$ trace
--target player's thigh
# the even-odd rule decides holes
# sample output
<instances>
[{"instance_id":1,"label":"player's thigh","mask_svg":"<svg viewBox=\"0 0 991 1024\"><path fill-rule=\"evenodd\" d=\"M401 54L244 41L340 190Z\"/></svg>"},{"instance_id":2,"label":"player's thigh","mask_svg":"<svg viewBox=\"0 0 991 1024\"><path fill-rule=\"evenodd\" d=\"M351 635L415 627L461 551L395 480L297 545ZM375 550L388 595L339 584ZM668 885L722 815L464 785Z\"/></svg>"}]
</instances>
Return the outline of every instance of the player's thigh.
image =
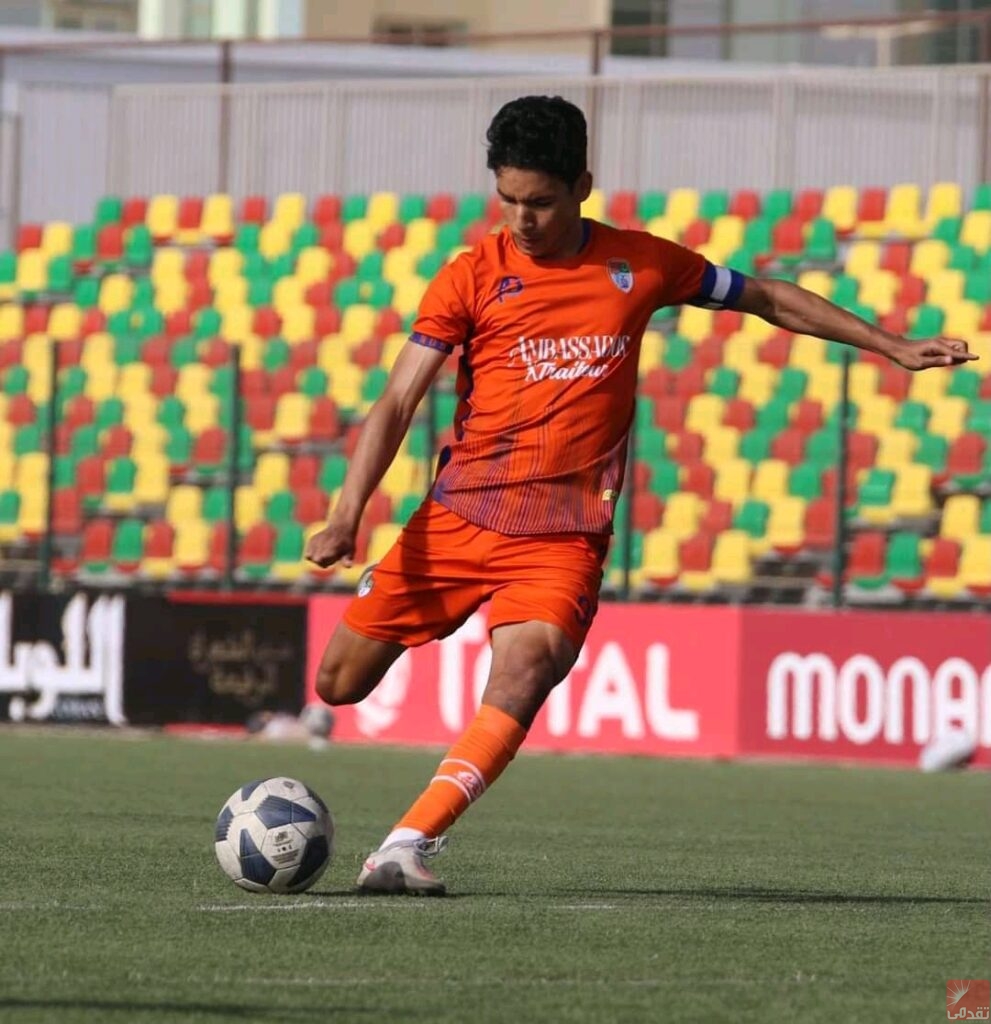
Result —
<instances>
[{"instance_id":1,"label":"player's thigh","mask_svg":"<svg viewBox=\"0 0 991 1024\"><path fill-rule=\"evenodd\" d=\"M492 660L488 681L482 698L484 703L498 707L526 727L530 725L554 686L566 676L575 662L580 648L564 629L550 622L532 620L495 626L491 632Z\"/></svg>"},{"instance_id":2,"label":"player's thigh","mask_svg":"<svg viewBox=\"0 0 991 1024\"><path fill-rule=\"evenodd\" d=\"M356 632L341 621L337 627L322 656L315 681L318 695L326 702L333 705L355 703L363 699L374 689L393 663L406 649L401 643L373 639Z\"/></svg>"}]
</instances>

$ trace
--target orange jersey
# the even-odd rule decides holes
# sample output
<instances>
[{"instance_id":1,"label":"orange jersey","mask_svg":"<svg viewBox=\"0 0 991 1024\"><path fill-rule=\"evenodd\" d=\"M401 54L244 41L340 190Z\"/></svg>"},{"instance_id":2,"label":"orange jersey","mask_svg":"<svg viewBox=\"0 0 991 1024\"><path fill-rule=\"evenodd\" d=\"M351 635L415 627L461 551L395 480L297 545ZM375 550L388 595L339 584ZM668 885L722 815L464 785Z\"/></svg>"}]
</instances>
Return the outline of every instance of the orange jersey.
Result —
<instances>
[{"instance_id":1,"label":"orange jersey","mask_svg":"<svg viewBox=\"0 0 991 1024\"><path fill-rule=\"evenodd\" d=\"M463 345L458 371L454 444L443 451L431 496L470 523L505 534L608 533L623 480L629 431L633 419L641 338L655 309L685 302L724 297L727 279L704 293L703 284L715 271L701 255L648 233L618 229L586 220L586 241L577 255L566 259L536 261L518 252L507 229L490 236L443 268L426 291L410 340L450 352Z\"/></svg>"}]
</instances>

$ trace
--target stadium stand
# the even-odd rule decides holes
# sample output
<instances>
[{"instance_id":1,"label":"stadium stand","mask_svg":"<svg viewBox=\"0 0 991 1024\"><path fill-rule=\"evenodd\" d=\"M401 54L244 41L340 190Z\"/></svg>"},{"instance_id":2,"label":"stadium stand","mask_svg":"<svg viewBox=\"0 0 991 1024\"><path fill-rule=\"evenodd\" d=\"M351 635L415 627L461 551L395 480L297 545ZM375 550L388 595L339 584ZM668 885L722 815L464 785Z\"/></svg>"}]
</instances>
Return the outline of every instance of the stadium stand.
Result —
<instances>
[{"instance_id":1,"label":"stadium stand","mask_svg":"<svg viewBox=\"0 0 991 1024\"><path fill-rule=\"evenodd\" d=\"M353 584L361 567L322 574L300 562L305 538L324 518L344 475L361 418L381 391L430 278L449 259L499 223L498 203L485 196L484 194L305 196L104 197L89 224L23 224L13 251L0 253L0 538L5 567L36 560L46 521L48 403L56 401L52 503L54 572L89 583L210 584L223 576L232 513L239 579L274 586ZM846 514L852 533L847 591L851 599L873 603L974 601L991 594L991 184L966 197L952 182L929 188L789 190L592 192L585 213L678 240L742 272L786 276L890 330L920 338L942 333L964 337L983 358L972 368L912 376L878 359L852 353ZM830 582L842 372L842 350L812 338L794 338L748 315L687 307L659 311L644 340L630 476L607 569L608 586L620 586L627 558L635 592L684 600L769 599L799 601ZM428 488L433 454L451 435L454 358L395 461L370 503L359 544L359 561L379 558ZM239 429L234 431L232 352L240 351ZM228 473L233 459L237 468L235 508L229 508Z\"/></svg>"}]
</instances>

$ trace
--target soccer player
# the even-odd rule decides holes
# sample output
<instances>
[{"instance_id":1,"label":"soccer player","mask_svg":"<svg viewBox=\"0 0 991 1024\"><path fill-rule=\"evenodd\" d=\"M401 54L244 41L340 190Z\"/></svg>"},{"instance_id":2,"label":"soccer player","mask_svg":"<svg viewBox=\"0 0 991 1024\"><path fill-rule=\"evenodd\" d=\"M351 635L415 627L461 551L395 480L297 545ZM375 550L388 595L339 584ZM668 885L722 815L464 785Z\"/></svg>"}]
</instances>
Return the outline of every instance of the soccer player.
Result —
<instances>
[{"instance_id":1,"label":"soccer player","mask_svg":"<svg viewBox=\"0 0 991 1024\"><path fill-rule=\"evenodd\" d=\"M443 450L429 494L394 546L364 579L324 652L315 683L320 697L331 705L358 702L368 695L405 648L450 635L482 604L490 601L491 668L478 714L442 761L432 779L378 849L366 859L357 884L362 891L442 894L446 888L424 861L444 848L444 833L507 767L552 688L569 673L594 618L614 512L623 481L642 335L655 309L684 303L749 312L784 330L821 337L880 354L910 370L952 366L974 358L962 341L937 339L915 343L886 332L792 283L749 278L668 240L583 219L579 208L590 193L585 117L578 108L559 97L527 96L504 105L488 128L488 166L494 173L506 225L443 268L427 289L408 343L397 359L384 392L367 415L340 496L325 528L310 539L305 556L318 566L350 565L363 508L395 456L421 399L449 354L460 351L453 444Z\"/></svg>"}]
</instances>

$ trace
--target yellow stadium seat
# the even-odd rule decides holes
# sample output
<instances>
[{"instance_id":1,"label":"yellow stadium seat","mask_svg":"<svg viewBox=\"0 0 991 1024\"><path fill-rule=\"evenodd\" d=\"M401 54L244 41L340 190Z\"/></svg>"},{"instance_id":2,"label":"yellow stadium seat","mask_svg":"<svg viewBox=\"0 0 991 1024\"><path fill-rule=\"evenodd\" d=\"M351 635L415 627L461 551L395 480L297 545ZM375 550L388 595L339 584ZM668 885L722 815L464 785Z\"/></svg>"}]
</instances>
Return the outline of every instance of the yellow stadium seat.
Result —
<instances>
[{"instance_id":1,"label":"yellow stadium seat","mask_svg":"<svg viewBox=\"0 0 991 1024\"><path fill-rule=\"evenodd\" d=\"M828 344L821 339L807 335L797 335L792 342L788 362L790 366L804 370L810 374L817 372L821 366L825 364Z\"/></svg>"},{"instance_id":2,"label":"yellow stadium seat","mask_svg":"<svg viewBox=\"0 0 991 1024\"><path fill-rule=\"evenodd\" d=\"M932 402L930 420L928 426L929 433L936 434L952 441L963 433L966 421L969 405L968 401L960 396L944 396Z\"/></svg>"},{"instance_id":3,"label":"yellow stadium seat","mask_svg":"<svg viewBox=\"0 0 991 1024\"><path fill-rule=\"evenodd\" d=\"M932 471L928 466L912 463L900 467L896 472L895 483L892 490L891 508L896 518L918 518L927 517L933 512L932 485Z\"/></svg>"},{"instance_id":4,"label":"yellow stadium seat","mask_svg":"<svg viewBox=\"0 0 991 1024\"><path fill-rule=\"evenodd\" d=\"M99 309L107 316L130 307L133 294L133 280L125 274L111 274L104 278L101 284L99 296Z\"/></svg>"},{"instance_id":5,"label":"yellow stadium seat","mask_svg":"<svg viewBox=\"0 0 991 1024\"><path fill-rule=\"evenodd\" d=\"M154 302L155 306L164 316L187 308L188 302L188 286L185 280L181 278L175 278L162 283L156 288Z\"/></svg>"},{"instance_id":6,"label":"yellow stadium seat","mask_svg":"<svg viewBox=\"0 0 991 1024\"><path fill-rule=\"evenodd\" d=\"M82 324L82 313L79 307L73 303L58 303L52 308L48 325L48 333L55 341L64 341L74 339L80 335Z\"/></svg>"},{"instance_id":7,"label":"yellow stadium seat","mask_svg":"<svg viewBox=\"0 0 991 1024\"><path fill-rule=\"evenodd\" d=\"M973 335L977 333L983 316L983 308L975 302L962 300L949 306L944 322L942 333L947 336L966 338L969 342Z\"/></svg>"},{"instance_id":8,"label":"yellow stadium seat","mask_svg":"<svg viewBox=\"0 0 991 1024\"><path fill-rule=\"evenodd\" d=\"M849 232L855 227L857 220L858 192L854 186L832 186L825 193L822 210L822 216L832 222L837 231L841 233Z\"/></svg>"},{"instance_id":9,"label":"yellow stadium seat","mask_svg":"<svg viewBox=\"0 0 991 1024\"><path fill-rule=\"evenodd\" d=\"M227 307L222 313L221 336L230 342L238 344L246 342L249 337L253 335L253 310L245 304Z\"/></svg>"},{"instance_id":10,"label":"yellow stadium seat","mask_svg":"<svg viewBox=\"0 0 991 1024\"><path fill-rule=\"evenodd\" d=\"M216 395L208 393L202 393L187 405L186 420L186 426L192 434L196 435L208 428L216 426L219 422L220 402Z\"/></svg>"},{"instance_id":11,"label":"yellow stadium seat","mask_svg":"<svg viewBox=\"0 0 991 1024\"><path fill-rule=\"evenodd\" d=\"M752 368L758 365L757 355L758 345L757 339L738 333L729 336L723 344L723 366L735 371L741 375L746 373Z\"/></svg>"},{"instance_id":12,"label":"yellow stadium seat","mask_svg":"<svg viewBox=\"0 0 991 1024\"><path fill-rule=\"evenodd\" d=\"M991 586L991 535L979 534L970 537L964 542L961 554L959 577L964 586L984 589Z\"/></svg>"},{"instance_id":13,"label":"yellow stadium seat","mask_svg":"<svg viewBox=\"0 0 991 1024\"><path fill-rule=\"evenodd\" d=\"M242 370L252 370L262 368L267 342L250 331L238 342L240 353Z\"/></svg>"},{"instance_id":14,"label":"yellow stadium seat","mask_svg":"<svg viewBox=\"0 0 991 1024\"><path fill-rule=\"evenodd\" d=\"M778 373L774 367L765 363L755 363L742 369L741 377L737 395L756 406L765 405L772 397L778 378Z\"/></svg>"},{"instance_id":15,"label":"yellow stadium seat","mask_svg":"<svg viewBox=\"0 0 991 1024\"><path fill-rule=\"evenodd\" d=\"M697 531L699 522L704 508L704 502L697 494L686 492L677 492L672 494L666 503L662 519L662 526L680 540L693 536Z\"/></svg>"},{"instance_id":16,"label":"yellow stadium seat","mask_svg":"<svg viewBox=\"0 0 991 1024\"><path fill-rule=\"evenodd\" d=\"M742 530L725 530L717 536L714 545L711 571L717 583L727 585L739 585L748 583L752 577L749 536Z\"/></svg>"},{"instance_id":17,"label":"yellow stadium seat","mask_svg":"<svg viewBox=\"0 0 991 1024\"><path fill-rule=\"evenodd\" d=\"M331 255L324 247L311 246L300 251L296 267L296 277L302 284L304 289L314 283L327 279L331 269Z\"/></svg>"},{"instance_id":18,"label":"yellow stadium seat","mask_svg":"<svg viewBox=\"0 0 991 1024\"><path fill-rule=\"evenodd\" d=\"M234 223L233 202L230 195L216 193L207 196L204 201L201 219L201 232L217 241L223 241L232 237L234 233Z\"/></svg>"},{"instance_id":19,"label":"yellow stadium seat","mask_svg":"<svg viewBox=\"0 0 991 1024\"><path fill-rule=\"evenodd\" d=\"M945 310L962 301L966 277L962 271L951 269L944 269L937 272L929 279L926 297L927 303L934 304Z\"/></svg>"},{"instance_id":20,"label":"yellow stadium seat","mask_svg":"<svg viewBox=\"0 0 991 1024\"><path fill-rule=\"evenodd\" d=\"M389 335L385 341L380 361L380 365L387 370L391 370L399 354L407 343L408 337L405 333L395 333Z\"/></svg>"},{"instance_id":21,"label":"yellow stadium seat","mask_svg":"<svg viewBox=\"0 0 991 1024\"><path fill-rule=\"evenodd\" d=\"M926 228L921 217L921 193L918 185L902 183L895 185L889 190L885 213L885 225L887 233L913 239L921 236Z\"/></svg>"},{"instance_id":22,"label":"yellow stadium seat","mask_svg":"<svg viewBox=\"0 0 991 1024\"><path fill-rule=\"evenodd\" d=\"M44 491L39 489L22 493L18 517L18 528L21 533L32 535L44 534L47 523L47 505Z\"/></svg>"},{"instance_id":23,"label":"yellow stadium seat","mask_svg":"<svg viewBox=\"0 0 991 1024\"><path fill-rule=\"evenodd\" d=\"M166 502L170 488L169 461L164 455L160 457L144 457L138 463L134 491L134 495L138 505L161 505Z\"/></svg>"},{"instance_id":24,"label":"yellow stadium seat","mask_svg":"<svg viewBox=\"0 0 991 1024\"><path fill-rule=\"evenodd\" d=\"M361 388L364 375L360 368L352 364L341 364L338 359L337 365L329 370L330 378L330 395L338 406L345 408L356 409L361 405Z\"/></svg>"},{"instance_id":25,"label":"yellow stadium seat","mask_svg":"<svg viewBox=\"0 0 991 1024\"><path fill-rule=\"evenodd\" d=\"M155 250L150 273L150 277L157 286L162 282L184 277L185 254L181 249L174 247L163 247Z\"/></svg>"},{"instance_id":26,"label":"yellow stadium seat","mask_svg":"<svg viewBox=\"0 0 991 1024\"><path fill-rule=\"evenodd\" d=\"M177 525L173 551L173 558L176 568L182 571L192 571L205 567L209 555L210 526L201 519L191 519Z\"/></svg>"},{"instance_id":27,"label":"yellow stadium seat","mask_svg":"<svg viewBox=\"0 0 991 1024\"><path fill-rule=\"evenodd\" d=\"M129 393L125 391L122 384L119 390L124 397L124 415L123 422L136 436L154 424L157 411L157 400L146 391ZM150 367L141 367L150 371ZM121 371L128 370L128 366Z\"/></svg>"},{"instance_id":28,"label":"yellow stadium seat","mask_svg":"<svg viewBox=\"0 0 991 1024\"><path fill-rule=\"evenodd\" d=\"M378 563L394 545L402 531L402 527L397 524L390 523L378 525L372 529L368 547L368 563Z\"/></svg>"},{"instance_id":29,"label":"yellow stadium seat","mask_svg":"<svg viewBox=\"0 0 991 1024\"><path fill-rule=\"evenodd\" d=\"M738 453L740 434L736 428L716 425L709 428L704 432L704 458L708 464L715 467L729 460L735 459Z\"/></svg>"},{"instance_id":30,"label":"yellow stadium seat","mask_svg":"<svg viewBox=\"0 0 991 1024\"><path fill-rule=\"evenodd\" d=\"M426 218L417 218L410 221L406 226L406 231L404 243L404 248L418 257L436 250L437 226L436 221Z\"/></svg>"},{"instance_id":31,"label":"yellow stadium seat","mask_svg":"<svg viewBox=\"0 0 991 1024\"><path fill-rule=\"evenodd\" d=\"M898 403L888 395L869 395L865 394L864 398L858 401L857 429L864 432L880 437L891 431L898 411Z\"/></svg>"},{"instance_id":32,"label":"yellow stadium seat","mask_svg":"<svg viewBox=\"0 0 991 1024\"><path fill-rule=\"evenodd\" d=\"M593 188L588 197L582 205L580 214L584 217L600 221L605 219L606 205L605 195L601 189Z\"/></svg>"},{"instance_id":33,"label":"yellow stadium seat","mask_svg":"<svg viewBox=\"0 0 991 1024\"><path fill-rule=\"evenodd\" d=\"M918 242L913 246L909 269L910 273L928 280L938 271L944 269L949 261L951 255L948 245L940 239L928 239Z\"/></svg>"},{"instance_id":34,"label":"yellow stadium seat","mask_svg":"<svg viewBox=\"0 0 991 1024\"><path fill-rule=\"evenodd\" d=\"M254 525L263 520L265 500L255 487L250 485L240 485L236 488L235 497L235 527L238 532L243 534Z\"/></svg>"},{"instance_id":35,"label":"yellow stadium seat","mask_svg":"<svg viewBox=\"0 0 991 1024\"><path fill-rule=\"evenodd\" d=\"M781 495L769 502L770 506L766 532L764 540L769 548L786 550L799 548L803 545L805 538L804 522L806 505L802 498L788 495Z\"/></svg>"},{"instance_id":36,"label":"yellow stadium seat","mask_svg":"<svg viewBox=\"0 0 991 1024\"><path fill-rule=\"evenodd\" d=\"M14 467L13 482L14 488L23 495L27 491L41 490L43 493L47 486L48 457L46 453L38 452L32 452L21 456L16 462Z\"/></svg>"},{"instance_id":37,"label":"yellow stadium seat","mask_svg":"<svg viewBox=\"0 0 991 1024\"><path fill-rule=\"evenodd\" d=\"M403 247L397 247L388 251L384 256L382 276L384 280L395 287L410 277L415 276L415 266L420 257L415 253Z\"/></svg>"},{"instance_id":38,"label":"yellow stadium seat","mask_svg":"<svg viewBox=\"0 0 991 1024\"><path fill-rule=\"evenodd\" d=\"M910 463L918 446L918 437L912 431L894 428L881 434L875 464L878 468L888 470L896 470Z\"/></svg>"},{"instance_id":39,"label":"yellow stadium seat","mask_svg":"<svg viewBox=\"0 0 991 1024\"><path fill-rule=\"evenodd\" d=\"M683 305L679 311L677 333L693 342L698 342L712 334L714 311L690 305Z\"/></svg>"},{"instance_id":40,"label":"yellow stadium seat","mask_svg":"<svg viewBox=\"0 0 991 1024\"><path fill-rule=\"evenodd\" d=\"M697 218L699 205L699 194L697 190L692 188L675 188L669 193L665 216L677 231L679 236L689 224Z\"/></svg>"},{"instance_id":41,"label":"yellow stadium seat","mask_svg":"<svg viewBox=\"0 0 991 1024\"><path fill-rule=\"evenodd\" d=\"M644 334L642 342L639 363L639 371L641 375L662 365L664 344L663 336L657 331L648 330Z\"/></svg>"},{"instance_id":42,"label":"yellow stadium seat","mask_svg":"<svg viewBox=\"0 0 991 1024\"><path fill-rule=\"evenodd\" d=\"M892 312L895 306L895 299L901 286L901 278L892 272L883 270L877 270L862 280L858 295L859 301L875 310L878 315L886 316Z\"/></svg>"},{"instance_id":43,"label":"yellow stadium seat","mask_svg":"<svg viewBox=\"0 0 991 1024\"><path fill-rule=\"evenodd\" d=\"M938 182L931 186L928 194L924 219L927 230L932 230L941 219L960 216L962 209L962 200L960 184L953 182Z\"/></svg>"},{"instance_id":44,"label":"yellow stadium seat","mask_svg":"<svg viewBox=\"0 0 991 1024\"><path fill-rule=\"evenodd\" d=\"M150 386L152 375L151 367L144 363L130 363L121 367L119 371L118 382L120 393L126 407L128 400L148 393Z\"/></svg>"},{"instance_id":45,"label":"yellow stadium seat","mask_svg":"<svg viewBox=\"0 0 991 1024\"><path fill-rule=\"evenodd\" d=\"M294 193L284 193L277 196L274 206L272 219L278 222L292 233L303 224L306 218L306 198L302 193L296 192Z\"/></svg>"},{"instance_id":46,"label":"yellow stadium seat","mask_svg":"<svg viewBox=\"0 0 991 1024\"><path fill-rule=\"evenodd\" d=\"M764 341L771 337L778 329L767 321L757 316L749 314L745 314L743 320L742 328L741 329L743 333L760 341Z\"/></svg>"},{"instance_id":47,"label":"yellow stadium seat","mask_svg":"<svg viewBox=\"0 0 991 1024\"><path fill-rule=\"evenodd\" d=\"M295 277L284 277L275 282L272 294L272 306L282 317L287 311L304 303L304 293L305 289L303 283Z\"/></svg>"},{"instance_id":48,"label":"yellow stadium seat","mask_svg":"<svg viewBox=\"0 0 991 1024\"><path fill-rule=\"evenodd\" d=\"M826 271L815 270L801 272L796 282L803 288L825 298L830 298L834 290L835 280L834 276Z\"/></svg>"},{"instance_id":49,"label":"yellow stadium seat","mask_svg":"<svg viewBox=\"0 0 991 1024\"><path fill-rule=\"evenodd\" d=\"M259 252L268 260L274 259L289 251L292 239L292 231L283 223L272 220L262 226L259 237Z\"/></svg>"},{"instance_id":50,"label":"yellow stadium seat","mask_svg":"<svg viewBox=\"0 0 991 1024\"><path fill-rule=\"evenodd\" d=\"M719 395L702 393L693 396L689 401L685 419L685 428L691 431L703 433L720 424L724 413L725 403Z\"/></svg>"},{"instance_id":51,"label":"yellow stadium seat","mask_svg":"<svg viewBox=\"0 0 991 1024\"><path fill-rule=\"evenodd\" d=\"M314 308L308 305L302 304L289 309L283 316L281 334L286 341L293 344L311 340L314 336L316 315Z\"/></svg>"},{"instance_id":52,"label":"yellow stadium seat","mask_svg":"<svg viewBox=\"0 0 991 1024\"><path fill-rule=\"evenodd\" d=\"M879 373L877 367L869 363L857 362L850 366L849 380L850 388L850 397L852 401L859 404L868 401L877 396Z\"/></svg>"},{"instance_id":53,"label":"yellow stadium seat","mask_svg":"<svg viewBox=\"0 0 991 1024\"><path fill-rule=\"evenodd\" d=\"M161 194L151 197L147 208L145 222L148 229L154 239L167 239L172 237L176 230L179 204L177 196L169 194Z\"/></svg>"},{"instance_id":54,"label":"yellow stadium seat","mask_svg":"<svg viewBox=\"0 0 991 1024\"><path fill-rule=\"evenodd\" d=\"M429 282L418 276L413 276L402 282L395 290L391 304L394 309L404 318L417 312Z\"/></svg>"},{"instance_id":55,"label":"yellow stadium seat","mask_svg":"<svg viewBox=\"0 0 991 1024\"><path fill-rule=\"evenodd\" d=\"M41 248L50 257L67 254L71 251L73 239L73 228L71 224L63 221L55 221L45 224Z\"/></svg>"},{"instance_id":56,"label":"yellow stadium seat","mask_svg":"<svg viewBox=\"0 0 991 1024\"><path fill-rule=\"evenodd\" d=\"M832 406L840 399L842 388L842 368L835 364L823 363L809 378L806 394L808 398L819 401L825 405Z\"/></svg>"},{"instance_id":57,"label":"yellow stadium seat","mask_svg":"<svg viewBox=\"0 0 991 1024\"><path fill-rule=\"evenodd\" d=\"M868 240L860 240L851 244L848 250L844 266L844 273L861 281L878 271L880 256L880 246L876 241Z\"/></svg>"},{"instance_id":58,"label":"yellow stadium seat","mask_svg":"<svg viewBox=\"0 0 991 1024\"><path fill-rule=\"evenodd\" d=\"M98 373L93 373L88 376L84 389L84 394L95 402L102 402L117 395L117 368L112 365L107 365Z\"/></svg>"},{"instance_id":59,"label":"yellow stadium seat","mask_svg":"<svg viewBox=\"0 0 991 1024\"><path fill-rule=\"evenodd\" d=\"M189 363L179 368L175 389L175 393L187 406L200 401L203 397L208 395L213 372L209 366L201 363Z\"/></svg>"},{"instance_id":60,"label":"yellow stadium seat","mask_svg":"<svg viewBox=\"0 0 991 1024\"><path fill-rule=\"evenodd\" d=\"M39 249L28 249L18 255L16 279L16 285L20 291L30 293L43 291L47 286L47 275L48 255Z\"/></svg>"},{"instance_id":61,"label":"yellow stadium seat","mask_svg":"<svg viewBox=\"0 0 991 1024\"><path fill-rule=\"evenodd\" d=\"M426 490L428 482L426 477L427 469L425 462L411 457L397 456L386 472L379 488L395 502L409 495L422 493Z\"/></svg>"},{"instance_id":62,"label":"yellow stadium seat","mask_svg":"<svg viewBox=\"0 0 991 1024\"><path fill-rule=\"evenodd\" d=\"M114 366L114 357L115 345L113 337L104 331L90 335L85 341L80 360L80 364L89 376L96 374Z\"/></svg>"},{"instance_id":63,"label":"yellow stadium seat","mask_svg":"<svg viewBox=\"0 0 991 1024\"><path fill-rule=\"evenodd\" d=\"M253 483L254 487L262 498L266 500L278 491L287 490L289 479L289 459L285 454L277 452L267 452L260 455L256 463Z\"/></svg>"},{"instance_id":64,"label":"yellow stadium seat","mask_svg":"<svg viewBox=\"0 0 991 1024\"><path fill-rule=\"evenodd\" d=\"M19 461L12 451L9 445L0 446L0 490L10 490L13 486L16 472L19 467Z\"/></svg>"},{"instance_id":65,"label":"yellow stadium seat","mask_svg":"<svg viewBox=\"0 0 991 1024\"><path fill-rule=\"evenodd\" d=\"M344 238L343 242L344 250L348 255L359 261L362 257L367 255L375 249L376 229L368 219L353 220L344 226Z\"/></svg>"},{"instance_id":66,"label":"yellow stadium seat","mask_svg":"<svg viewBox=\"0 0 991 1024\"><path fill-rule=\"evenodd\" d=\"M731 459L717 465L713 496L719 500L728 501L736 508L743 504L749 494L752 466L749 461L742 459Z\"/></svg>"},{"instance_id":67,"label":"yellow stadium seat","mask_svg":"<svg viewBox=\"0 0 991 1024\"><path fill-rule=\"evenodd\" d=\"M24 332L24 314L23 305L12 303L0 304L0 342L21 338Z\"/></svg>"},{"instance_id":68,"label":"yellow stadium seat","mask_svg":"<svg viewBox=\"0 0 991 1024\"><path fill-rule=\"evenodd\" d=\"M249 288L247 279L238 275L221 278L215 287L213 304L222 316L232 309L246 306Z\"/></svg>"},{"instance_id":69,"label":"yellow stadium seat","mask_svg":"<svg viewBox=\"0 0 991 1024\"><path fill-rule=\"evenodd\" d=\"M970 537L978 534L981 511L981 499L972 494L956 494L950 496L945 503L940 521L939 533L941 537L962 542Z\"/></svg>"},{"instance_id":70,"label":"yellow stadium seat","mask_svg":"<svg viewBox=\"0 0 991 1024\"><path fill-rule=\"evenodd\" d=\"M679 231L675 223L666 216L659 216L650 219L645 226L646 230L651 234L657 237L676 241L679 235Z\"/></svg>"},{"instance_id":71,"label":"yellow stadium seat","mask_svg":"<svg viewBox=\"0 0 991 1024\"><path fill-rule=\"evenodd\" d=\"M741 217L730 215L724 215L716 218L713 223L709 244L714 250L723 254L723 260L742 247L745 223Z\"/></svg>"},{"instance_id":72,"label":"yellow stadium seat","mask_svg":"<svg viewBox=\"0 0 991 1024\"><path fill-rule=\"evenodd\" d=\"M655 528L644 535L642 569L643 575L649 580L672 581L677 577L679 570L678 536L669 530L662 528Z\"/></svg>"},{"instance_id":73,"label":"yellow stadium seat","mask_svg":"<svg viewBox=\"0 0 991 1024\"><path fill-rule=\"evenodd\" d=\"M383 229L397 220L399 211L399 196L393 192L375 192L369 198L365 217L375 234L380 233Z\"/></svg>"},{"instance_id":74,"label":"yellow stadium seat","mask_svg":"<svg viewBox=\"0 0 991 1024\"><path fill-rule=\"evenodd\" d=\"M930 370L925 372L913 374L910 378L908 399L929 404L944 396L947 388L949 377L946 372L939 370Z\"/></svg>"},{"instance_id":75,"label":"yellow stadium seat","mask_svg":"<svg viewBox=\"0 0 991 1024\"><path fill-rule=\"evenodd\" d=\"M309 421L311 401L308 396L296 393L288 393L281 395L277 402L274 424L274 432L277 438L287 443L297 443L303 441L309 433Z\"/></svg>"},{"instance_id":76,"label":"yellow stadium seat","mask_svg":"<svg viewBox=\"0 0 991 1024\"><path fill-rule=\"evenodd\" d=\"M346 345L351 345L365 341L372 336L377 316L376 312L372 307L363 305L354 305L349 307L343 312L340 333L342 339Z\"/></svg>"},{"instance_id":77,"label":"yellow stadium seat","mask_svg":"<svg viewBox=\"0 0 991 1024\"><path fill-rule=\"evenodd\" d=\"M757 464L751 483L751 495L756 499L770 504L784 497L787 493L789 470L788 464L782 460L776 459L768 459Z\"/></svg>"},{"instance_id":78,"label":"yellow stadium seat","mask_svg":"<svg viewBox=\"0 0 991 1024\"><path fill-rule=\"evenodd\" d=\"M221 283L232 277L240 277L242 272L244 260L243 254L238 250L231 248L222 248L213 252L208 265L207 278L211 287L217 290Z\"/></svg>"},{"instance_id":79,"label":"yellow stadium seat","mask_svg":"<svg viewBox=\"0 0 991 1024\"><path fill-rule=\"evenodd\" d=\"M974 210L969 212L964 216L959 240L961 244L970 246L983 255L991 248L991 210Z\"/></svg>"}]
</instances>

